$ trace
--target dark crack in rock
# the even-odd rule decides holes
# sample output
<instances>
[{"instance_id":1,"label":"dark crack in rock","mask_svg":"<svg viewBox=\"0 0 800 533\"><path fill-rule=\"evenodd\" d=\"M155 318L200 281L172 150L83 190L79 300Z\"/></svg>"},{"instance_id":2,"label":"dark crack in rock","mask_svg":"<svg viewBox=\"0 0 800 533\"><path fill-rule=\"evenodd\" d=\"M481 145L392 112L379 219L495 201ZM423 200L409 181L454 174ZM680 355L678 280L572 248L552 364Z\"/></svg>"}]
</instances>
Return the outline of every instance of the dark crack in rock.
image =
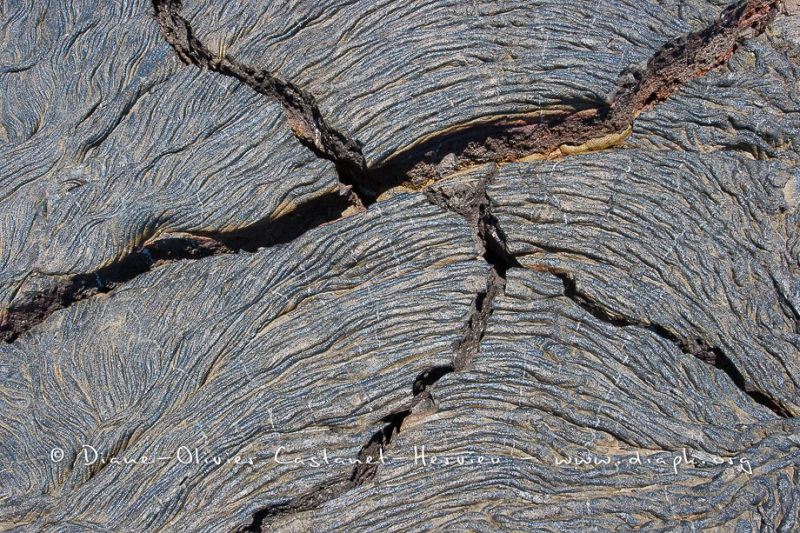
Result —
<instances>
[{"instance_id":1,"label":"dark crack in rock","mask_svg":"<svg viewBox=\"0 0 800 533\"><path fill-rule=\"evenodd\" d=\"M348 0L274 2L175 0L20 2L0 6L4 45L0 60L0 340L0 421L0 531L696 531L793 531L798 529L800 297L800 174L797 163L797 1L614 0L609 2Z\"/></svg>"},{"instance_id":2,"label":"dark crack in rock","mask_svg":"<svg viewBox=\"0 0 800 533\"><path fill-rule=\"evenodd\" d=\"M795 416L800 410L798 387L800 380L800 314L800 283L789 245L798 224L798 209L788 207L782 191L797 169L779 161L754 161L736 153L688 154L683 152L626 150L539 164L506 165L488 192L493 204L492 209L507 237L507 246L523 266L569 276L574 298L601 311L607 320L632 323L663 330L699 356L718 348L744 377L743 388L765 395L778 411Z\"/></svg>"},{"instance_id":3,"label":"dark crack in rock","mask_svg":"<svg viewBox=\"0 0 800 533\"><path fill-rule=\"evenodd\" d=\"M396 441L376 484L357 489L313 512L289 517L275 524L274 531L370 531L387 529L382 520L393 517L392 531L442 530L501 531L625 531L734 530L757 525L768 532L797 529L800 494L795 482L800 460L797 419L784 420L751 401L719 371L694 358L687 358L671 343L639 327L618 327L594 318L565 296L561 281L550 273L511 269L505 295L496 300L493 319L471 371L450 374L438 382L438 412L405 428Z\"/></svg>"}]
</instances>

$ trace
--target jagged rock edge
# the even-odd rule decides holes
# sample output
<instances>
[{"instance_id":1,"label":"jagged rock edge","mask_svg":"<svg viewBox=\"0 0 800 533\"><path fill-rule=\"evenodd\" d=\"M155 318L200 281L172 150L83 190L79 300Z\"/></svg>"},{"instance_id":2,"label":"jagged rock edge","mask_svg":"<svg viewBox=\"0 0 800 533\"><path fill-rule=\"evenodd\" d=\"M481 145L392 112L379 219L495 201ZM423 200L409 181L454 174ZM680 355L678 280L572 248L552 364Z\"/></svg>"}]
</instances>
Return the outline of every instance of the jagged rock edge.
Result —
<instances>
[{"instance_id":1,"label":"jagged rock edge","mask_svg":"<svg viewBox=\"0 0 800 533\"><path fill-rule=\"evenodd\" d=\"M15 341L22 333L43 322L55 312L98 294L106 294L147 272L177 261L198 260L211 256L244 252L253 253L261 249L289 243L311 229L340 218L343 211L351 204L338 193L330 193L304 203L289 213L274 219L266 219L233 231L184 233L176 236L161 236L139 247L110 264L94 272L72 276L58 281L50 290L38 293L10 307L0 315L0 340L10 343Z\"/></svg>"},{"instance_id":2,"label":"jagged rock edge","mask_svg":"<svg viewBox=\"0 0 800 533\"><path fill-rule=\"evenodd\" d=\"M295 135L319 157L334 161L339 174L341 195L359 211L367 208L383 193L402 184L413 186L422 177L426 180L445 156L462 152L473 142L483 144L499 135L511 136L515 148L526 148L523 152L502 155L498 152L489 157L466 160L460 167L467 168L483 162L503 162L532 153L558 153L567 143L578 144L630 128L640 105L654 105L664 99L684 82L724 62L720 57L706 54L696 60L689 54L697 51L697 43L714 41L715 34L723 35L730 47L724 54L725 61L743 38L741 34L750 27L757 36L780 10L780 1L753 0L742 1L727 7L716 21L705 29L671 41L658 50L646 65L626 68L620 75L619 87L611 104L548 118L537 116L535 120L506 118L445 134L400 154L377 167L367 171L360 144L327 126L312 95L264 71L243 65L228 56L219 57L197 40L188 22L178 14L182 6L182 0L152 0L157 20L165 38L183 62L233 77L280 104ZM95 272L73 276L50 290L30 297L23 305L6 309L0 316L0 339L11 343L23 332L44 321L54 312L99 293L105 293L151 268L140 268L133 276L125 266L148 258L146 245L136 251ZM684 62L684 75L692 66L704 68L681 81L674 75L667 90L659 91L653 80L660 80L671 61ZM229 252L224 245L211 244L208 251L165 259L160 265L173 260L192 259ZM432 165L425 149L428 143L450 148ZM486 242L495 243L499 240L495 236ZM120 281L109 284L104 279ZM310 208L301 205L297 211Z\"/></svg>"},{"instance_id":3,"label":"jagged rock edge","mask_svg":"<svg viewBox=\"0 0 800 533\"><path fill-rule=\"evenodd\" d=\"M434 389L437 382L445 376L454 372L468 371L483 339L489 320L494 299L504 293L506 271L510 268L520 266L506 250L504 243L497 241L495 235L503 235L491 213L487 187L497 175L498 171L497 167L482 178L475 191L475 201L465 208L455 208L443 198L431 192L426 195L430 203L464 217L480 241L478 252L489 265L486 281L486 289L477 293L467 317L462 337L454 347L452 364L428 368L417 377L412 387L412 401L409 409L390 414L381 420L385 425L375 433L358 454L356 463L349 478L338 476L314 487L302 494L282 503L265 507L255 512L251 523L238 530L253 532L266 531L270 524L281 517L311 510L375 479L381 463L380 459L389 448L395 436L400 433L403 423L409 416L422 410L435 409Z\"/></svg>"},{"instance_id":4,"label":"jagged rock edge","mask_svg":"<svg viewBox=\"0 0 800 533\"><path fill-rule=\"evenodd\" d=\"M618 146L631 131L635 118L643 111L665 100L687 82L727 62L742 41L760 35L781 10L781 0L742 0L725 8L717 19L706 28L675 39L663 45L647 62L626 67L619 76L616 90L610 102L600 102L596 106L550 115L538 114L491 119L436 135L401 152L369 171L370 182L381 182L384 190L399 186L414 189L421 188L444 173L452 173L490 162L511 162L536 154L551 158Z\"/></svg>"},{"instance_id":5,"label":"jagged rock edge","mask_svg":"<svg viewBox=\"0 0 800 533\"><path fill-rule=\"evenodd\" d=\"M366 162L361 149L361 143L347 137L327 124L313 95L263 69L257 69L245 64L226 54L216 55L195 37L190 23L179 15L182 8L182 0L152 0L157 22L166 41L170 44L184 64L193 65L234 78L255 91L271 99L280 105L295 137L318 157L330 160L336 165L341 182L346 186L353 187L358 195L359 182L366 170Z\"/></svg>"},{"instance_id":6,"label":"jagged rock edge","mask_svg":"<svg viewBox=\"0 0 800 533\"><path fill-rule=\"evenodd\" d=\"M573 273L562 272L546 269L546 271L560 279L564 286L564 295L596 319L616 327L635 327L647 330L674 345L685 354L690 355L711 366L723 372L736 387L758 404L768 408L779 417L788 419L792 415L781 403L747 383L741 372L721 348L713 345L701 337L689 338L680 335L668 328L652 322L636 320L622 315L599 302L592 299L578 289Z\"/></svg>"}]
</instances>

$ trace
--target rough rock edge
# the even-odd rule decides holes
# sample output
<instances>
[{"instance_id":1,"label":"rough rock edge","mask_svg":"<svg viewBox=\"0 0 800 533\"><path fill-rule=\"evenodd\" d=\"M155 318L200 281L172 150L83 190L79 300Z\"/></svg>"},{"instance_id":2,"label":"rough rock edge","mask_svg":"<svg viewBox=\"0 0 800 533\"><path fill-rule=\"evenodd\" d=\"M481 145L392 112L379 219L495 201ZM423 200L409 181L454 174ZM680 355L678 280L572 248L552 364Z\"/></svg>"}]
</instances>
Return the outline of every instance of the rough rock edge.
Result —
<instances>
[{"instance_id":1,"label":"rough rock edge","mask_svg":"<svg viewBox=\"0 0 800 533\"><path fill-rule=\"evenodd\" d=\"M367 208L382 194L397 187L418 189L436 179L485 162L506 162L544 154L553 157L582 152L577 147L595 150L613 147L626 136L639 112L664 100L684 83L726 62L742 40L759 35L782 8L780 0L743 0L727 7L716 21L704 29L673 40L660 48L646 64L626 68L620 75L617 91L611 103L570 113L502 118L444 132L368 171L359 143L328 127L312 95L267 72L244 65L230 57L215 55L194 36L190 24L178 14L182 6L182 0L153 0L156 19L166 40L183 62L233 77L280 104L295 135L319 157L334 161L339 173L341 195L360 211ZM155 267L175 260L194 259L237 250L227 244L225 233L200 236L157 245L146 244L95 272L80 274L58 282L54 288L31 296L0 313L0 339L11 343L22 333L47 319L52 313L99 293L105 293ZM295 238L320 224L318 215L326 201L335 206L341 201L328 197L299 206L291 221L266 221L230 234L242 250L259 249L259 241L287 242L287 237L270 238L250 230L257 227ZM156 249L171 249L157 261L149 261ZM252 244L244 243L246 234L254 236ZM337 219L327 217L322 224ZM318 224L302 223L314 219Z\"/></svg>"},{"instance_id":2,"label":"rough rock edge","mask_svg":"<svg viewBox=\"0 0 800 533\"><path fill-rule=\"evenodd\" d=\"M172 47L184 64L193 65L234 78L255 91L277 102L281 107L291 129L298 140L318 157L330 160L336 164L342 183L353 185L366 169L366 162L361 149L361 143L348 137L329 126L324 119L313 95L274 75L263 69L257 69L241 63L227 54L220 56L215 54L196 38L190 24L178 14L182 8L182 0L152 0L156 18L165 39Z\"/></svg>"},{"instance_id":3,"label":"rough rock edge","mask_svg":"<svg viewBox=\"0 0 800 533\"><path fill-rule=\"evenodd\" d=\"M528 115L495 119L444 132L404 151L370 172L374 181L381 181L388 188L399 185L411 188L419 188L441 176L487 162L512 162L537 154L556 157L582 151L601 149L613 146L625 138L638 114L665 100L687 82L725 64L744 40L760 35L782 9L781 0L743 0L725 8L717 20L705 28L675 39L662 46L646 63L629 66L619 76L616 90L611 102L569 112Z\"/></svg>"},{"instance_id":4,"label":"rough rock edge","mask_svg":"<svg viewBox=\"0 0 800 533\"><path fill-rule=\"evenodd\" d=\"M497 175L499 169L495 168L483 176L464 201L454 201L440 193L429 191L427 195L429 202L463 217L476 234L479 253L489 265L485 290L477 294L467 319L462 338L454 347L453 362L449 365L432 367L422 372L415 380L412 387L413 398L409 409L390 414L381 420L386 425L377 431L359 453L356 464L349 478L340 476L329 480L283 503L266 507L254 513L252 522L238 531L260 532L268 530L274 521L287 515L310 511L356 488L374 480L378 472L384 452L390 448L393 440L401 431L403 423L410 417L424 416L437 410L434 394L435 385L443 377L454 372L468 371L484 337L491 313L493 300L504 293L507 269L520 266L507 250L495 217L491 214L487 188Z\"/></svg>"},{"instance_id":5,"label":"rough rock edge","mask_svg":"<svg viewBox=\"0 0 800 533\"><path fill-rule=\"evenodd\" d=\"M231 57L215 55L194 37L190 24L178 14L182 7L182 0L152 0L162 34L183 62L230 76L280 104L292 130L300 142L320 157L335 162L344 194L360 210L373 203L381 193L398 186L418 187L438 178L481 163L513 161L539 153L557 157L581 150L559 150L560 146L585 145L592 149L605 149L620 140L641 111L664 100L686 82L726 62L742 40L759 35L779 11L780 1L744 0L730 6L708 27L665 44L645 65L626 68L620 75L617 91L610 104L552 116L504 118L445 133L408 150L368 173L360 144L327 126L312 95L267 72L244 65ZM359 463L348 478L339 477L321 484L283 504L269 506L254 513L252 522L240 531L262 531L281 516L310 510L376 478L379 462L372 462L388 448L407 417L435 410L434 388L437 381L449 373L468 370L485 334L494 298L504 293L506 270L521 266L506 250L502 233L490 211L485 187L497 175L495 171L482 180L470 205L456 207L434 192L427 195L431 202L464 216L474 227L483 246L482 255L489 265L486 291L477 294L461 342L455 347L453 365L428 369L414 381L411 409L384 417L385 426L375 433L358 455ZM76 276L59 286L58 290L38 295L31 304L7 310L0 319L0 337L9 342L59 309L130 280L158 264L242 250L253 251L261 247L248 228L233 234L159 240L94 273ZM651 330L677 344L682 350L724 370L740 388L744 388L729 369L738 372L720 351L678 340L657 328ZM565 276L559 276L564 282L566 295L595 316L605 316L600 308L583 300ZM294 225L284 227L287 236L277 242L288 242L320 224ZM296 210L304 215L320 208L317 200ZM600 137L613 139L608 143L589 142ZM605 315L606 322L616 321Z\"/></svg>"},{"instance_id":6,"label":"rough rock edge","mask_svg":"<svg viewBox=\"0 0 800 533\"><path fill-rule=\"evenodd\" d=\"M576 304L597 319L617 327L637 327L645 329L674 344L684 353L692 356L724 372L735 386L750 397L755 402L769 409L779 417L784 418L792 417L790 411L778 401L774 400L748 383L740 371L720 347L712 346L702 338L686 338L667 328L657 324L630 320L619 315L599 302L593 300L578 290L573 274L547 270L552 274L562 280L564 287L564 295L572 300Z\"/></svg>"},{"instance_id":7,"label":"rough rock edge","mask_svg":"<svg viewBox=\"0 0 800 533\"><path fill-rule=\"evenodd\" d=\"M175 261L196 260L215 255L245 252L251 253L267 247L278 246L292 241L311 229L340 218L349 206L349 202L339 194L333 193L308 201L289 213L274 219L269 219L229 232L198 233L163 236L146 243L109 265L91 273L77 275L59 280L48 290L38 293L0 314L0 341L13 342L24 332L45 321L52 313L98 294L108 293L145 273Z\"/></svg>"}]
</instances>

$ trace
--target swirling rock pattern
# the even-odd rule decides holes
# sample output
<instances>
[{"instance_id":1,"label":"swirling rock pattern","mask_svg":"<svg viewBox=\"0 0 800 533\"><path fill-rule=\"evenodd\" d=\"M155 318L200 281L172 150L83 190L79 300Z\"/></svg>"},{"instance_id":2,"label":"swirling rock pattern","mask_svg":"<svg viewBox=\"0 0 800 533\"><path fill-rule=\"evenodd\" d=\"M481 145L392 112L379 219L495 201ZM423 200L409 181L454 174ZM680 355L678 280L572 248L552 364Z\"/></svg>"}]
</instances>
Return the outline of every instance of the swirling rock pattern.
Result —
<instances>
[{"instance_id":1,"label":"swirling rock pattern","mask_svg":"<svg viewBox=\"0 0 800 533\"><path fill-rule=\"evenodd\" d=\"M201 262L177 263L141 277L107 297L78 303L3 350L4 414L16 424L3 427L3 462L17 467L4 473L5 522L16 521L33 531L60 530L60 523L88 529L97 527L124 530L178 528L217 530L243 523L260 507L311 487L352 468L317 469L314 474L296 465L276 464L274 457L280 445L286 448L287 461L326 447L331 457L355 458L388 413L401 410L410 402L413 380L428 368L448 364L476 292L484 290L487 264L479 260L464 220L430 205L422 198L405 198L336 224L316 229L285 247L254 254L222 256ZM142 456L171 458L152 465L102 464L84 444L107 455L139 460ZM211 502L222 493L239 501L223 514ZM202 450L198 464L185 465L182 447ZM66 455L59 462L40 460L59 447ZM255 463L244 467L224 462L237 456ZM237 498L264 485L258 498ZM222 466L203 462L215 456L223 459Z\"/></svg>"},{"instance_id":2,"label":"swirling rock pattern","mask_svg":"<svg viewBox=\"0 0 800 533\"><path fill-rule=\"evenodd\" d=\"M752 161L738 154L690 155L679 152L626 150L541 165L521 164L504 166L488 193L495 203L492 210L506 236L509 249L524 267L550 270L566 277L574 296L610 319L657 329L680 340L686 349L712 361L729 358L742 374L745 386L771 397L783 411L798 414L798 318L800 282L795 274L797 265L786 244L798 225L798 209L789 209L783 193L792 177L792 168L780 161Z\"/></svg>"},{"instance_id":3,"label":"swirling rock pattern","mask_svg":"<svg viewBox=\"0 0 800 533\"><path fill-rule=\"evenodd\" d=\"M339 190L333 168L298 146L275 105L244 89L237 82L197 70L183 68L164 42L153 20L151 3L143 0L127 4L77 2L48 8L36 2L18 8L28 20L38 21L38 26L15 39L5 53L3 83L3 125L7 141L0 149L2 192L0 199L0 309L5 309L76 274L93 273L155 239L176 235L226 232L276 218L302 204ZM7 22L11 29L19 28L14 11Z\"/></svg>"},{"instance_id":4,"label":"swirling rock pattern","mask_svg":"<svg viewBox=\"0 0 800 533\"><path fill-rule=\"evenodd\" d=\"M315 511L286 518L276 524L276 530L380 529L389 512L402 529L415 530L537 531L634 530L672 531L713 528L730 531L757 525L768 531L790 531L798 526L796 510L800 497L795 478L800 458L797 420L784 420L750 400L719 371L682 353L674 344L638 327L617 327L596 319L565 296L562 281L549 273L511 269L505 295L498 300L482 346L471 371L447 375L436 384L437 412L413 419L393 443L391 458L373 486L361 487Z\"/></svg>"},{"instance_id":5,"label":"swirling rock pattern","mask_svg":"<svg viewBox=\"0 0 800 533\"><path fill-rule=\"evenodd\" d=\"M0 54L0 472L0 531L631 531L795 531L800 507L800 171L798 167L798 28L795 1L743 0L736 2L615 0L610 2L361 0L309 2L138 0L127 2L17 1L0 7L5 47Z\"/></svg>"}]
</instances>

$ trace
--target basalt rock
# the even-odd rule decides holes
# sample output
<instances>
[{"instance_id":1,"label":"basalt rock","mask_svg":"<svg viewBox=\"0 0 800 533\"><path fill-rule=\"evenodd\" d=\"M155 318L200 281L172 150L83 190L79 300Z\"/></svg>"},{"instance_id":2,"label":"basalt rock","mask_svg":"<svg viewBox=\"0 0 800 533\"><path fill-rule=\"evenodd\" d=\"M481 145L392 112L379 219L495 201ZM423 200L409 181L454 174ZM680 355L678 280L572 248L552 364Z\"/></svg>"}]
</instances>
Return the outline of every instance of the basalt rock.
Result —
<instances>
[{"instance_id":1,"label":"basalt rock","mask_svg":"<svg viewBox=\"0 0 800 533\"><path fill-rule=\"evenodd\" d=\"M609 2L356 0L338 1L162 0L55 2L18 1L0 9L6 46L0 57L0 504L0 531L700 531L795 531L800 507L800 171L798 165L800 44L796 2L760 0L734 2L614 0Z\"/></svg>"}]
</instances>

